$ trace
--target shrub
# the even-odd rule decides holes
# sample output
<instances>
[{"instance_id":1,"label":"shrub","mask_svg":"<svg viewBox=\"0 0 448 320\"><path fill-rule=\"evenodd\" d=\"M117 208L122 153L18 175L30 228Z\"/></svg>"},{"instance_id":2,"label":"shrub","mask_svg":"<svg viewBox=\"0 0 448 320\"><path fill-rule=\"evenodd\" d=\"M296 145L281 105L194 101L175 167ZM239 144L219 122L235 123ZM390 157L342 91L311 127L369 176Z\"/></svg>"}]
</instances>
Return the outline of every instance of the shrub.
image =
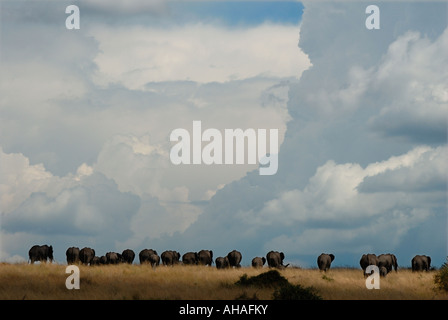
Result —
<instances>
[{"instance_id":1,"label":"shrub","mask_svg":"<svg viewBox=\"0 0 448 320\"><path fill-rule=\"evenodd\" d=\"M249 277L244 273L240 278L235 284L242 286L253 286L262 288L265 287L276 287L289 284L288 280L282 276L280 274L277 270L271 270L257 276Z\"/></svg>"},{"instance_id":2,"label":"shrub","mask_svg":"<svg viewBox=\"0 0 448 320\"><path fill-rule=\"evenodd\" d=\"M334 279L330 277L328 277L328 276L324 274L322 277L322 279L329 281L329 282L334 281Z\"/></svg>"},{"instance_id":3,"label":"shrub","mask_svg":"<svg viewBox=\"0 0 448 320\"><path fill-rule=\"evenodd\" d=\"M448 257L447 257L445 262L440 269L435 275L434 279L436 286L442 290L448 291Z\"/></svg>"},{"instance_id":4,"label":"shrub","mask_svg":"<svg viewBox=\"0 0 448 320\"><path fill-rule=\"evenodd\" d=\"M276 288L273 294L273 300L323 300L320 296L316 294L315 289L311 287L307 287L305 288L298 284L297 285L293 285L276 270L271 270L257 276L249 277L244 273L240 278L235 284L242 286L253 286L263 288ZM240 299L245 298L245 296L239 297Z\"/></svg>"},{"instance_id":5,"label":"shrub","mask_svg":"<svg viewBox=\"0 0 448 320\"><path fill-rule=\"evenodd\" d=\"M255 292L251 298L246 292L243 292L241 295L236 297L235 300L259 300L259 298L257 296Z\"/></svg>"},{"instance_id":6,"label":"shrub","mask_svg":"<svg viewBox=\"0 0 448 320\"><path fill-rule=\"evenodd\" d=\"M315 291L314 287L303 287L299 284L295 285L289 284L280 287L274 291L273 296L273 300L323 300Z\"/></svg>"}]
</instances>

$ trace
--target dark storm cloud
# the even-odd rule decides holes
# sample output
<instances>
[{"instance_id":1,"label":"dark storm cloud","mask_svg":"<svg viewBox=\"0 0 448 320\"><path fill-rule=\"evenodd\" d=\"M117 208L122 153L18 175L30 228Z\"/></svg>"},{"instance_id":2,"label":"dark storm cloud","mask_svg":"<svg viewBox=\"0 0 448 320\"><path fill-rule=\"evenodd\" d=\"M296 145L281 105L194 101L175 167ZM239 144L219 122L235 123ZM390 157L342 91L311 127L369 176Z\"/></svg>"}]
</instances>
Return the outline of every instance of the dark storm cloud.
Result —
<instances>
[{"instance_id":1,"label":"dark storm cloud","mask_svg":"<svg viewBox=\"0 0 448 320\"><path fill-rule=\"evenodd\" d=\"M130 236L129 222L132 216L135 215L140 205L140 201L138 197L129 193L123 193L117 190L116 184L97 173L83 179L83 185L62 189L55 195L51 196L42 192L35 192L17 208L13 211L3 215L2 220L2 229L7 232L13 233L21 231L34 234L59 235L78 235L82 237L93 236L108 237L111 242L121 240Z\"/></svg>"}]
</instances>

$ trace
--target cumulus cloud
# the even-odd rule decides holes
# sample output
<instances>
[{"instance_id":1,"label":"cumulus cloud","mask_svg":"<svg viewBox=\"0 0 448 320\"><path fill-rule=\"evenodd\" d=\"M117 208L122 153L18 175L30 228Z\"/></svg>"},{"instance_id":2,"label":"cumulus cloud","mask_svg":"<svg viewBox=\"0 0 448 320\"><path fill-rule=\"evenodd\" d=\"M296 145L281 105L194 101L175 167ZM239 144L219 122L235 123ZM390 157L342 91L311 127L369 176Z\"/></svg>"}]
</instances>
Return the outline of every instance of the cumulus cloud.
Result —
<instances>
[{"instance_id":1,"label":"cumulus cloud","mask_svg":"<svg viewBox=\"0 0 448 320\"><path fill-rule=\"evenodd\" d=\"M37 22L33 19L18 21L14 17L21 17L19 8L4 7L9 13L5 29L9 31L2 38L2 77L0 77L2 92L0 107L2 146L6 152L23 153L34 163L44 163L48 170L60 176L74 172L82 162L92 166L101 148L115 134L150 135L155 144L168 140L169 134L174 128L190 126L192 121L199 119L216 128L253 127L279 128L281 134L285 131L288 114L285 101L275 104L266 93L283 90L273 88L287 75L296 79L309 64L307 57L297 50L297 42L288 38L293 31L297 39L298 29L264 25L246 32L255 45L260 46L261 38L270 33L273 40L289 42L294 50L282 50L294 53L294 62L289 58L279 61L273 51L258 61L243 49L243 44L238 32L211 25L194 25L184 40L178 33L185 32L181 25L173 29L132 24L126 27L110 25L106 22L88 24L78 31L70 33L51 24ZM221 71L244 69L247 61L255 61L247 66L251 72L243 72L234 82L227 73L225 82L211 83L223 80L221 76L205 78L215 58L223 63ZM210 41L221 38L221 33L225 36L226 50L202 43L202 36ZM162 62L170 54L185 55L185 59L176 63ZM205 60L198 60L198 50L194 49L196 44L204 47ZM193 50L170 47L183 42L193 44ZM144 72L149 65L156 65L162 72ZM193 77L204 74L202 83ZM30 50L21 50L22 43L26 43ZM185 81L187 72L192 76L191 81ZM164 72L170 76L161 77ZM232 68L228 63L236 63ZM98 87L101 82L105 87Z\"/></svg>"},{"instance_id":2,"label":"cumulus cloud","mask_svg":"<svg viewBox=\"0 0 448 320\"><path fill-rule=\"evenodd\" d=\"M141 14L147 14L158 15L162 14L168 10L167 3L169 3L165 0L154 0L150 1L138 0L127 1L117 0L111 0L106 2L101 0L91 0L87 1L80 1L83 8L93 11L98 14L113 14L119 17L124 15Z\"/></svg>"},{"instance_id":3,"label":"cumulus cloud","mask_svg":"<svg viewBox=\"0 0 448 320\"><path fill-rule=\"evenodd\" d=\"M427 147L419 147L406 155L410 157L414 155L413 160L396 167L392 169L388 169L381 171L374 175L367 176L359 186L359 190L366 193L383 192L394 192L398 191L413 192L425 192L442 191L446 189L446 174L448 169L444 160L448 156L446 146L441 146L432 150ZM393 157L388 162L397 162L406 157Z\"/></svg>"},{"instance_id":4,"label":"cumulus cloud","mask_svg":"<svg viewBox=\"0 0 448 320\"><path fill-rule=\"evenodd\" d=\"M289 87L310 64L308 58L297 47L299 26L264 23L234 28L208 20L173 23L169 6L164 2L135 2L131 5L115 2L106 4L81 1L81 29L74 32L67 31L56 17L65 12L65 3L48 3L47 10L30 2L1 4L6 13L1 40L2 60L0 107L1 160L2 240L2 257L11 257L13 252L26 252L11 243L52 242L61 246L75 244L95 245L100 249L130 245L139 246L153 239L183 232L201 215L205 206L221 188L255 170L258 165L220 166L174 166L169 159L169 133L176 128L191 130L192 120L201 120L204 128L256 128L278 128L281 145L290 118L287 108ZM154 18L148 23L140 19L146 15ZM128 24L123 25L117 16L126 17Z\"/></svg>"},{"instance_id":5,"label":"cumulus cloud","mask_svg":"<svg viewBox=\"0 0 448 320\"><path fill-rule=\"evenodd\" d=\"M75 239L76 243L88 243L87 239L94 238L99 250L106 250L117 241L122 241L132 235L130 221L140 208L140 201L139 197L130 193L118 191L116 183L84 164L79 167L76 174L69 174L63 177L54 176L44 168L42 164L31 165L26 157L21 154L7 154L2 151L0 155L2 166L0 173L0 185L2 207L1 212L1 228L2 246L6 246L8 249L2 248L2 258L17 261L15 257L9 257L9 250L17 252L18 248L13 243L21 243L30 247L40 239L47 242L56 244L59 249L61 244L68 244ZM26 259L25 254L29 248L21 248L21 256ZM61 261L64 251L57 252L57 259Z\"/></svg>"},{"instance_id":6,"label":"cumulus cloud","mask_svg":"<svg viewBox=\"0 0 448 320\"><path fill-rule=\"evenodd\" d=\"M383 93L378 101L381 103L380 112L369 120L369 125L375 130L390 136L402 137L419 142L446 142L446 116L448 100L448 58L440 53L448 50L448 28L443 33L434 41L416 32L409 32L400 37L389 46L387 53L378 68L374 73L372 81L373 94Z\"/></svg>"},{"instance_id":7,"label":"cumulus cloud","mask_svg":"<svg viewBox=\"0 0 448 320\"><path fill-rule=\"evenodd\" d=\"M377 163L373 163L364 168L356 164L337 164L330 160L323 166L319 167L304 190L291 190L282 194L277 198L266 203L264 207L260 212L253 216L247 215L248 220L265 227L273 224L296 225L298 230L304 230L297 233L295 246L289 248L289 252L306 253L311 253L317 250L329 237L322 231L328 228L331 235L333 248L337 248L339 244L349 240L358 244L362 243L368 229L372 236L375 231L394 230L394 242L389 239L381 239L377 241L388 241L392 246L397 244L404 233L427 218L432 209L428 209L436 198L442 204L446 187L440 185L440 176L447 172L447 167L444 161L448 150L446 146L433 149L426 147L418 147L405 154ZM396 189L386 188L382 185L374 192L362 192L363 188L359 188L364 182L375 178L377 184L390 183L390 177L395 183ZM437 192L434 197L425 200L424 190L418 189L421 177L425 177L423 183L435 187ZM407 175L407 181L417 189L413 190L409 188L407 184L402 184L393 178L403 174L403 170ZM316 246L302 240L316 229L318 231L312 236L316 242ZM323 236L323 240L318 239Z\"/></svg>"},{"instance_id":8,"label":"cumulus cloud","mask_svg":"<svg viewBox=\"0 0 448 320\"><path fill-rule=\"evenodd\" d=\"M196 222L180 236L172 238L173 244L181 239L186 246L200 246L202 241L192 236L201 232L202 238L215 238L217 250L225 251L235 246L254 255L281 248L290 260L314 266L316 256L324 251L331 250L340 255L357 256L354 260L339 260L341 264L357 265L361 254L367 251L396 250L405 265L407 257L418 251L425 251L439 258L446 256L446 163L446 105L444 101L447 72L436 72L445 68L447 58L439 53L445 51L447 36L445 18L436 12L447 8L441 4L423 8L420 4L381 4L382 18L385 22L377 33L365 30L365 5L358 3L324 3L306 2L300 37L300 48L309 56L312 66L303 73L299 81L290 86L288 96L288 111L291 117L279 155L279 171L275 176L265 179L251 174L226 186L217 192ZM431 26L415 22L418 14L432 20ZM405 20L383 19L401 16L404 11L408 13Z\"/></svg>"},{"instance_id":9,"label":"cumulus cloud","mask_svg":"<svg viewBox=\"0 0 448 320\"><path fill-rule=\"evenodd\" d=\"M136 196L118 191L114 183L84 164L79 167L77 175L68 175L62 178L54 176L45 169L42 164L30 165L28 159L20 154L5 154L2 150L1 155L2 163L8 166L1 166L8 169L1 172L2 210L2 229L11 233L19 232L59 234L93 234L107 232L110 225L114 221L120 224L127 220L127 214L132 215L139 206L139 201Z\"/></svg>"},{"instance_id":10,"label":"cumulus cloud","mask_svg":"<svg viewBox=\"0 0 448 320\"><path fill-rule=\"evenodd\" d=\"M316 253L330 250L338 254L357 254L368 251L389 250L398 250L412 230L423 225L428 221L441 219L443 224L446 193L446 184L440 183L446 176L447 168L445 161L448 149L444 146L434 148L426 146L419 146L402 155L393 156L383 161L371 163L364 167L356 163L338 164L331 160L318 167L303 189L292 189L277 193L274 199L262 202L273 195L255 182L246 178L227 186L218 192L199 219L179 237L174 237L175 241L182 238L186 246L199 246L201 242L194 234L200 233L202 238L213 237L216 242L216 250L223 252L233 247L238 247L254 255L281 248L288 255L290 260L305 266L313 265ZM391 179L395 182L394 177L406 175L406 182L413 186L396 181L392 188L389 186ZM230 195L233 200L230 206L226 201ZM162 243L170 243L169 239L163 238ZM375 189L368 187L373 180ZM439 237L444 238L446 234L441 233ZM416 243L414 249L421 245Z\"/></svg>"},{"instance_id":11,"label":"cumulus cloud","mask_svg":"<svg viewBox=\"0 0 448 320\"><path fill-rule=\"evenodd\" d=\"M94 78L97 84L102 85L113 83L119 83L132 90L143 89L146 83L172 81L192 81L200 83L221 82L251 78L259 76L283 78L293 77L298 78L310 65L308 57L296 47L299 40L297 26L264 24L248 28L239 28L231 29L214 25L194 24L168 28L143 27L143 26L111 28L98 26L89 32L99 41L99 52L94 60L98 68ZM123 47L129 48L123 51Z\"/></svg>"},{"instance_id":12,"label":"cumulus cloud","mask_svg":"<svg viewBox=\"0 0 448 320\"><path fill-rule=\"evenodd\" d=\"M234 26L188 19L171 24L169 7L161 2L109 6L94 2L85 6L81 30L69 33L58 26L53 14L38 8L45 24L29 17L33 15L8 4L1 40L2 60L0 107L1 162L0 173L2 260L19 261L33 243L56 243L59 261L68 245L90 246L102 251L151 246L157 249L172 247L182 251L210 247L223 254L235 248L243 252L243 263L249 263L251 257L272 249L285 251L287 259L310 265L321 251L335 250L336 255L395 249L402 255L411 255L415 249L440 257L446 255L446 108L446 58L447 40L445 4L381 3L382 29L373 31L365 30L365 5L355 2L324 3L306 2L302 25L263 23ZM258 176L257 165L225 166L174 166L169 160L169 133L176 128L191 130L193 120L201 120L204 128L279 128L279 170L275 176ZM124 10L127 24L121 23L119 10ZM153 17L150 23L140 18L146 15ZM25 42L30 50L21 50Z\"/></svg>"}]
</instances>

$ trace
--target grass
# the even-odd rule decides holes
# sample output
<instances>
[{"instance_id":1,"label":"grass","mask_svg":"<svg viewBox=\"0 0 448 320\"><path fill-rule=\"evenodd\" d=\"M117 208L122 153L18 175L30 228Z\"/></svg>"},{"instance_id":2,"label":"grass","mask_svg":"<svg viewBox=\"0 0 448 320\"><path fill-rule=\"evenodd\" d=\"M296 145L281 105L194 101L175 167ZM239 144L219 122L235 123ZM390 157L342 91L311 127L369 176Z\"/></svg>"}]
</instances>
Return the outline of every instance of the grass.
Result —
<instances>
[{"instance_id":1,"label":"grass","mask_svg":"<svg viewBox=\"0 0 448 320\"><path fill-rule=\"evenodd\" d=\"M58 264L12 264L0 263L0 300L66 300L70 299L91 300L224 300L247 299L272 300L277 286L265 286L239 285L238 282L245 281L253 277L262 281L271 281L265 274L269 268L255 269L246 266L238 269L219 270L214 267L192 266L159 267L155 269L144 265L111 265L91 267L80 265L80 290L68 290L64 284L68 276L65 272L66 265ZM323 273L316 269L287 268L278 272L293 286L306 288L311 287L323 300L448 300L448 292L438 289L434 282L435 271L416 273L404 269L388 274L386 278L381 278L380 289L366 290L365 280L360 269L336 268Z\"/></svg>"}]
</instances>

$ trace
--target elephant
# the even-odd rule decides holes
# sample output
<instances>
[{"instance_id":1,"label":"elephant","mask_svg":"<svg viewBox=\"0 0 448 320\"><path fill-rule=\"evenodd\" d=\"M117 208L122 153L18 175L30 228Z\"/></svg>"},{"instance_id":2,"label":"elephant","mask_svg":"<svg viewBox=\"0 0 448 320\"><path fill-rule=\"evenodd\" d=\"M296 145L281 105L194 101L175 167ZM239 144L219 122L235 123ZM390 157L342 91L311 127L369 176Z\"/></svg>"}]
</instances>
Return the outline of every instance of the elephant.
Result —
<instances>
[{"instance_id":1,"label":"elephant","mask_svg":"<svg viewBox=\"0 0 448 320\"><path fill-rule=\"evenodd\" d=\"M33 245L29 250L29 260L32 265L33 263L37 261L46 263L49 259L50 263L54 260L53 255L53 248L50 244L50 246L46 245Z\"/></svg>"},{"instance_id":2,"label":"elephant","mask_svg":"<svg viewBox=\"0 0 448 320\"><path fill-rule=\"evenodd\" d=\"M149 259L150 260L148 260L151 265L154 269L158 266L159 266L160 262L160 256L156 253L152 253L151 255L150 253Z\"/></svg>"},{"instance_id":3,"label":"elephant","mask_svg":"<svg viewBox=\"0 0 448 320\"><path fill-rule=\"evenodd\" d=\"M80 252L79 257L81 262L86 265L89 265L95 256L95 250L91 248L87 247L85 247L80 250Z\"/></svg>"},{"instance_id":4,"label":"elephant","mask_svg":"<svg viewBox=\"0 0 448 320\"><path fill-rule=\"evenodd\" d=\"M139 258L140 264L149 263L150 263L150 256L153 254L157 255L157 251L152 249L143 249L139 254Z\"/></svg>"},{"instance_id":5,"label":"elephant","mask_svg":"<svg viewBox=\"0 0 448 320\"><path fill-rule=\"evenodd\" d=\"M207 265L211 266L213 263L213 251L211 250L200 250L197 254L197 259L198 257L197 263L200 265Z\"/></svg>"},{"instance_id":6,"label":"elephant","mask_svg":"<svg viewBox=\"0 0 448 320\"><path fill-rule=\"evenodd\" d=\"M266 260L268 264L269 268L277 268L281 269L285 268L290 265L289 264L285 265L283 265L283 261L285 257L284 253L283 252L273 251L269 251L266 256Z\"/></svg>"},{"instance_id":7,"label":"elephant","mask_svg":"<svg viewBox=\"0 0 448 320\"><path fill-rule=\"evenodd\" d=\"M227 256L225 257L217 257L215 260L215 264L217 269L223 269L230 268L230 263L228 258Z\"/></svg>"},{"instance_id":8,"label":"elephant","mask_svg":"<svg viewBox=\"0 0 448 320\"><path fill-rule=\"evenodd\" d=\"M242 253L236 250L232 250L234 251L229 252L227 256L229 262L231 267L241 268L240 267L242 266L240 265L242 258Z\"/></svg>"},{"instance_id":9,"label":"elephant","mask_svg":"<svg viewBox=\"0 0 448 320\"><path fill-rule=\"evenodd\" d=\"M186 252L182 257L182 263L185 265L194 265L198 263L198 254L195 252Z\"/></svg>"},{"instance_id":10,"label":"elephant","mask_svg":"<svg viewBox=\"0 0 448 320\"><path fill-rule=\"evenodd\" d=\"M379 266L379 273L381 277L386 277L389 272L385 266L381 266L380 268Z\"/></svg>"},{"instance_id":11,"label":"elephant","mask_svg":"<svg viewBox=\"0 0 448 320\"><path fill-rule=\"evenodd\" d=\"M366 268L370 265L373 265L378 266L378 257L374 254L370 254L363 254L360 260L360 265L363 271L363 273L365 277L367 276L366 272Z\"/></svg>"},{"instance_id":12,"label":"elephant","mask_svg":"<svg viewBox=\"0 0 448 320\"><path fill-rule=\"evenodd\" d=\"M336 257L332 254L322 253L318 256L317 260L317 264L320 271L324 271L325 272L330 269L331 265L331 264L335 258Z\"/></svg>"},{"instance_id":13,"label":"elephant","mask_svg":"<svg viewBox=\"0 0 448 320\"><path fill-rule=\"evenodd\" d=\"M378 266L380 269L380 274L381 272L381 268L384 267L386 268L387 272L388 273L392 271L393 268L396 272L398 268L397 257L393 254L387 253L389 254L380 254L378 257Z\"/></svg>"},{"instance_id":14,"label":"elephant","mask_svg":"<svg viewBox=\"0 0 448 320\"><path fill-rule=\"evenodd\" d=\"M130 264L132 264L135 258L135 252L133 250L129 249L126 249L122 252L121 256L122 255L123 262Z\"/></svg>"},{"instance_id":15,"label":"elephant","mask_svg":"<svg viewBox=\"0 0 448 320\"><path fill-rule=\"evenodd\" d=\"M423 255L416 255L411 261L412 269L413 273L415 271L429 271L431 266L430 267L431 262L431 258L429 256Z\"/></svg>"},{"instance_id":16,"label":"elephant","mask_svg":"<svg viewBox=\"0 0 448 320\"><path fill-rule=\"evenodd\" d=\"M121 255L115 252L107 252L106 254L107 264L117 264L121 262Z\"/></svg>"},{"instance_id":17,"label":"elephant","mask_svg":"<svg viewBox=\"0 0 448 320\"><path fill-rule=\"evenodd\" d=\"M103 265L106 264L107 264L107 259L105 255L101 256L99 259L99 263Z\"/></svg>"},{"instance_id":18,"label":"elephant","mask_svg":"<svg viewBox=\"0 0 448 320\"><path fill-rule=\"evenodd\" d=\"M67 264L76 264L80 262L79 257L80 249L77 247L71 247L66 250L66 254Z\"/></svg>"},{"instance_id":19,"label":"elephant","mask_svg":"<svg viewBox=\"0 0 448 320\"><path fill-rule=\"evenodd\" d=\"M91 266L95 265L99 265L101 264L100 261L100 257L96 256L92 259L92 260L90 264Z\"/></svg>"},{"instance_id":20,"label":"elephant","mask_svg":"<svg viewBox=\"0 0 448 320\"><path fill-rule=\"evenodd\" d=\"M266 258L262 257L254 257L251 262L252 267L257 268L262 268L266 261Z\"/></svg>"},{"instance_id":21,"label":"elephant","mask_svg":"<svg viewBox=\"0 0 448 320\"><path fill-rule=\"evenodd\" d=\"M162 264L166 266L172 266L176 264L179 264L180 260L180 253L176 251L172 250L165 250L161 255Z\"/></svg>"}]
</instances>

